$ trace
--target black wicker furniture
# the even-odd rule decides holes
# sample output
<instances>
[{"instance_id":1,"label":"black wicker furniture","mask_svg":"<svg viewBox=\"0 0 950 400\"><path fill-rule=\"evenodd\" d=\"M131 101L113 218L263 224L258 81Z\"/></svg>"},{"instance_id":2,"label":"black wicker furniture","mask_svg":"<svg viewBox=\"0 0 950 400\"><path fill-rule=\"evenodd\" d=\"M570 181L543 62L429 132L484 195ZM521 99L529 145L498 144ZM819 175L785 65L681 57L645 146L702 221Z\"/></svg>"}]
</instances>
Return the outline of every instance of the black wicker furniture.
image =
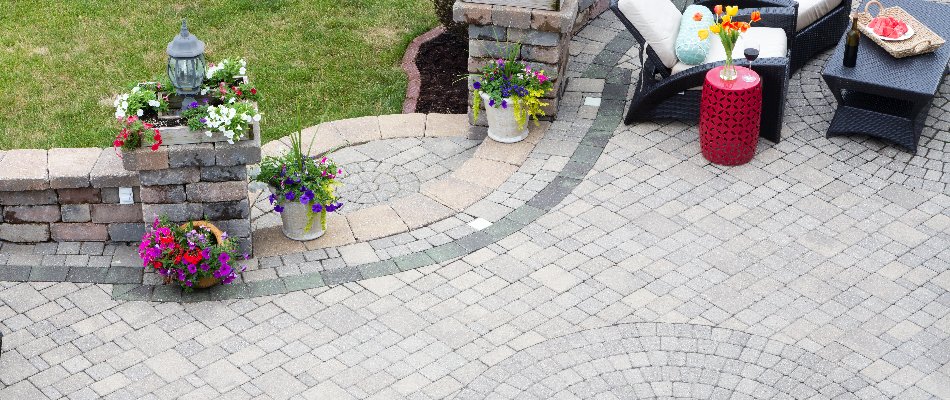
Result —
<instances>
[{"instance_id":1,"label":"black wicker furniture","mask_svg":"<svg viewBox=\"0 0 950 400\"><path fill-rule=\"evenodd\" d=\"M645 39L621 10L617 0L611 0L611 8L639 44L639 57L643 67L625 121L628 125L636 121L648 121L656 119L672 119L698 121L702 86L707 71L725 64L721 61L703 64L674 73L646 43ZM762 110L760 136L776 143L781 139L782 122L790 74L789 57L761 58L754 63L753 68L760 76L763 82L763 95L765 99ZM795 31L796 16L794 10L776 2L786 0L764 0L755 2L760 10L769 16L755 26L779 28L784 30L787 38L791 38ZM735 21L747 21L753 9L741 10Z\"/></svg>"},{"instance_id":2,"label":"black wicker furniture","mask_svg":"<svg viewBox=\"0 0 950 400\"><path fill-rule=\"evenodd\" d=\"M863 38L859 50L856 68L847 68L842 65L844 46L843 39L824 67L822 75L837 100L838 106L827 133L828 137L854 134L871 136L892 142L914 154L930 108L950 62L950 46L943 46L933 53L897 59L869 40ZM918 0L888 0L887 6L900 6L941 37L950 38L950 6Z\"/></svg>"}]
</instances>

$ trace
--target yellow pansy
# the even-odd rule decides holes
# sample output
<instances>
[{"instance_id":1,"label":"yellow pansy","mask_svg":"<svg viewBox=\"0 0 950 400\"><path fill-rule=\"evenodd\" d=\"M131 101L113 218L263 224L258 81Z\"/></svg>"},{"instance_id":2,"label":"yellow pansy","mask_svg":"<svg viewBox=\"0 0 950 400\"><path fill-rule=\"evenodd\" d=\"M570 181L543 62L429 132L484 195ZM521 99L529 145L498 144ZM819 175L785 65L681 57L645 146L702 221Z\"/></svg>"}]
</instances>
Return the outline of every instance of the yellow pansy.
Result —
<instances>
[{"instance_id":1,"label":"yellow pansy","mask_svg":"<svg viewBox=\"0 0 950 400\"><path fill-rule=\"evenodd\" d=\"M699 30L698 33L700 40L704 40L707 39L710 33L708 30Z\"/></svg>"}]
</instances>

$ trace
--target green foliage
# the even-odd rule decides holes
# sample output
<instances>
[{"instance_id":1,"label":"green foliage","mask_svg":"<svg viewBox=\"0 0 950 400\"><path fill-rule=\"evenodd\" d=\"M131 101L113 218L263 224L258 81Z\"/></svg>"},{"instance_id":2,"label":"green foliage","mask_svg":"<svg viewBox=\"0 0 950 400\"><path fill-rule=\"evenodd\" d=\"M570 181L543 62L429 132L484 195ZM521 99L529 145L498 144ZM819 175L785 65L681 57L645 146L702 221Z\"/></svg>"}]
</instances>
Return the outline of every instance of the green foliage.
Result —
<instances>
[{"instance_id":1,"label":"green foliage","mask_svg":"<svg viewBox=\"0 0 950 400\"><path fill-rule=\"evenodd\" d=\"M275 204L275 211L282 212L285 202L297 201L309 207L307 231L311 230L314 217L319 214L322 229L326 229L326 213L336 211L342 204L337 203L335 190L340 184L337 178L342 172L338 165L325 155L319 159L309 156L311 142L305 152L303 145L302 128L290 134L290 149L282 156L265 156L260 164L260 172L253 180L269 186L272 193L269 199L271 204Z\"/></svg>"},{"instance_id":2,"label":"green foliage","mask_svg":"<svg viewBox=\"0 0 950 400\"><path fill-rule=\"evenodd\" d=\"M207 103L197 104L186 105L180 114L182 118L186 119L187 126L193 131L201 131L207 129L206 123L208 115L208 109L209 105Z\"/></svg>"}]
</instances>

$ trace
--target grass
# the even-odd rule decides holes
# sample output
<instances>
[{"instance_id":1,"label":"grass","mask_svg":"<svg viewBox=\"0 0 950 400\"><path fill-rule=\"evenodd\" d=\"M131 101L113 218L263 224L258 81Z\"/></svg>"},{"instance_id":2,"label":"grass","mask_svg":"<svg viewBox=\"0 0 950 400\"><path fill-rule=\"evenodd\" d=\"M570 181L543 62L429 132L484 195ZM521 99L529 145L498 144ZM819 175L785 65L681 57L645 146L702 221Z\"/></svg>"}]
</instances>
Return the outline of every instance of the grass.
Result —
<instances>
[{"instance_id":1,"label":"grass","mask_svg":"<svg viewBox=\"0 0 950 400\"><path fill-rule=\"evenodd\" d=\"M165 46L179 30L181 17L187 17L190 31L205 42L208 61L239 57L247 58L251 79L265 98L259 105L264 116L263 129L264 141L281 137L294 130L294 115L298 102L304 127L335 119L400 112L406 89L406 78L399 64L409 40L437 24L430 0L189 0L185 1L127 0L22 0L5 3L0 14L0 116L0 148L108 147L116 131L111 98L134 82L153 79L164 74L166 61Z\"/></svg>"}]
</instances>

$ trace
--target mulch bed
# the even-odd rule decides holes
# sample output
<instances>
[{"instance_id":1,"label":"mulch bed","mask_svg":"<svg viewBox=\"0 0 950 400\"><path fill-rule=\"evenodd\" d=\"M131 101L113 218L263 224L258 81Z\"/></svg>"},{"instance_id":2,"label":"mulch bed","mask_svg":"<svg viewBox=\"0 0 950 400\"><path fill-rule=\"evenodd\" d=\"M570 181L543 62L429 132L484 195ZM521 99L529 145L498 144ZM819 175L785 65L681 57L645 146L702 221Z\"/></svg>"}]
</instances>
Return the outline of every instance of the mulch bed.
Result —
<instances>
[{"instance_id":1,"label":"mulch bed","mask_svg":"<svg viewBox=\"0 0 950 400\"><path fill-rule=\"evenodd\" d=\"M448 33L444 33L421 45L416 60L416 65L418 69L421 82L419 98L416 107L416 112L423 113L446 113L459 114L467 112L469 91L467 89L467 80L462 76L467 73L468 47L468 38L459 38Z\"/></svg>"}]
</instances>

